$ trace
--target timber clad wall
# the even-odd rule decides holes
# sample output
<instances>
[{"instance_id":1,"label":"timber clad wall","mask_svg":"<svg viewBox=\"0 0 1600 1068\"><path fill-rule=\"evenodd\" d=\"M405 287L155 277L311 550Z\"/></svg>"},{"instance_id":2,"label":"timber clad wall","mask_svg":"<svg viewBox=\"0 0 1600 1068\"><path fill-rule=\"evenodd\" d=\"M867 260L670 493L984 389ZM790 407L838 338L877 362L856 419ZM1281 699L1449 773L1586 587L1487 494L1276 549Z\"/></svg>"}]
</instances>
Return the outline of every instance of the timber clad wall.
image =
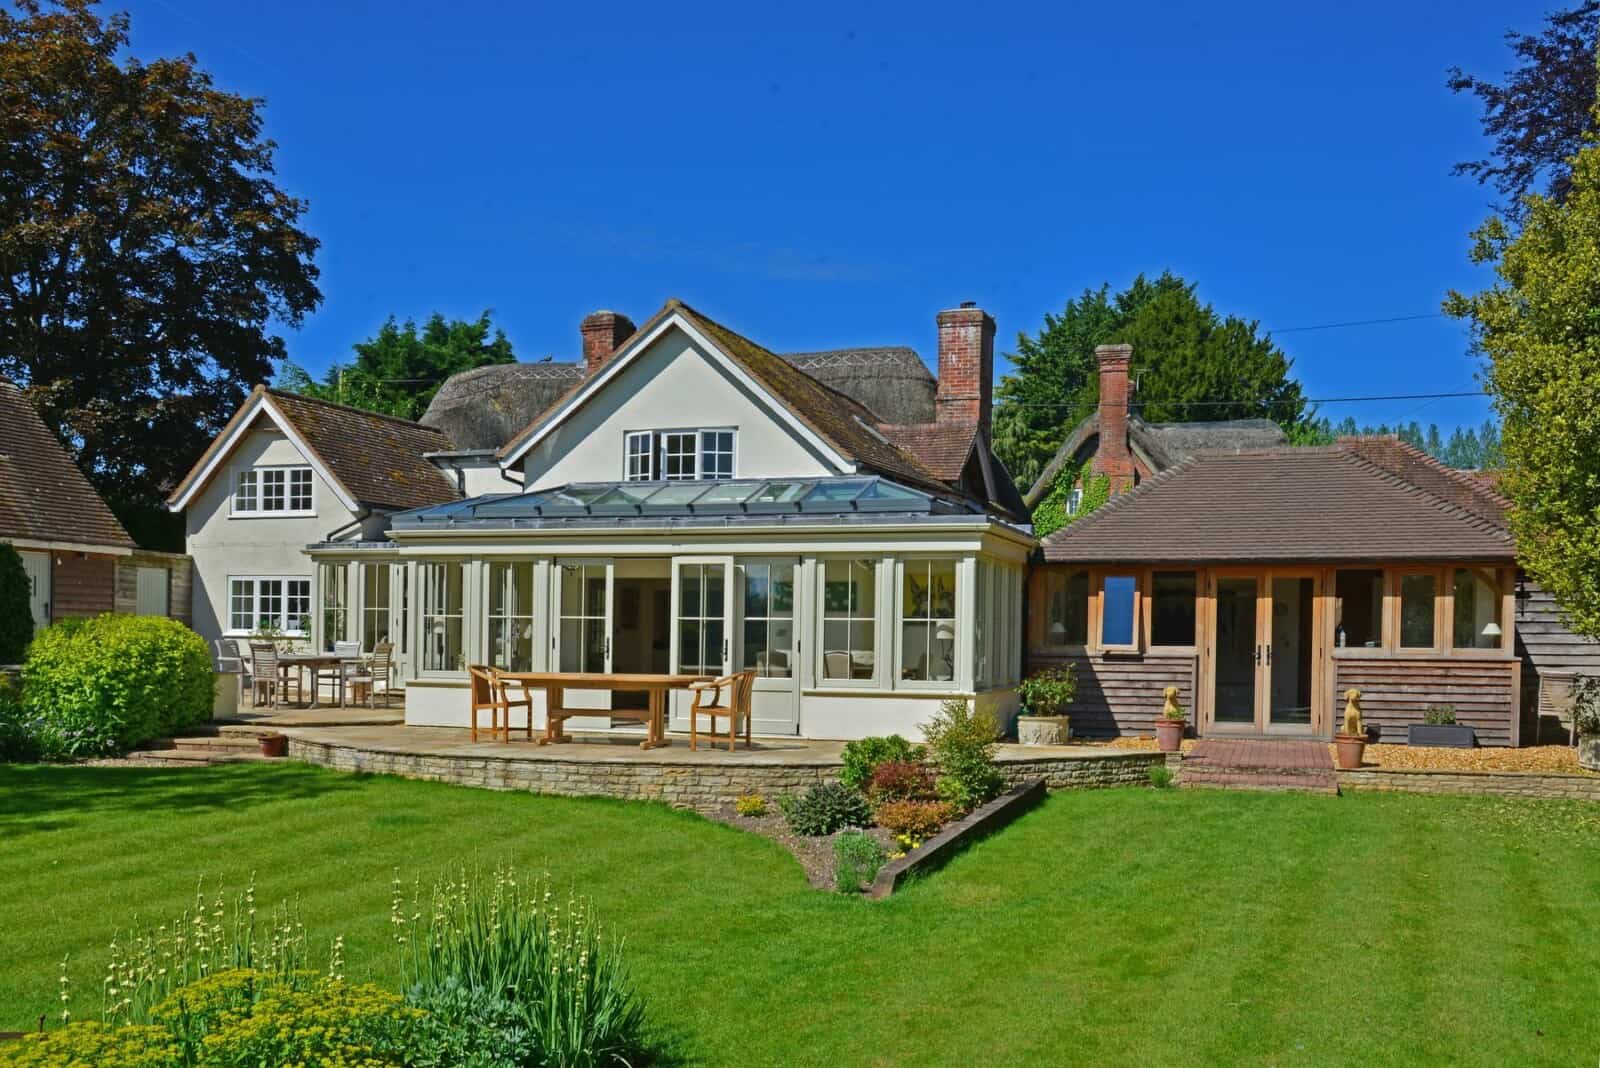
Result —
<instances>
[{"instance_id":1,"label":"timber clad wall","mask_svg":"<svg viewBox=\"0 0 1600 1068\"><path fill-rule=\"evenodd\" d=\"M158 568L168 572L168 617L192 626L193 563L189 557L182 554L140 550L129 557L118 558L117 565L115 600L115 612L131 614L136 613L138 572L142 568Z\"/></svg>"},{"instance_id":2,"label":"timber clad wall","mask_svg":"<svg viewBox=\"0 0 1600 1068\"><path fill-rule=\"evenodd\" d=\"M117 559L110 556L82 555L76 552L59 551L52 553L54 562L51 578L51 619L56 620L71 617L91 617L114 610Z\"/></svg>"},{"instance_id":3,"label":"timber clad wall","mask_svg":"<svg viewBox=\"0 0 1600 1068\"><path fill-rule=\"evenodd\" d=\"M1405 745L1408 725L1422 722L1428 704L1453 704L1458 724L1475 728L1479 745L1518 745L1521 665L1519 661L1427 658L1335 658L1336 724L1343 718L1343 691L1352 688L1361 690L1363 718L1368 724L1381 726L1380 742Z\"/></svg>"},{"instance_id":4,"label":"timber clad wall","mask_svg":"<svg viewBox=\"0 0 1600 1068\"><path fill-rule=\"evenodd\" d=\"M1197 657L1190 655L1145 654L1136 656L1068 654L1035 651L1029 655L1029 672L1071 663L1076 670L1078 683L1076 696L1068 710L1073 735L1090 738L1103 738L1137 734L1152 735L1164 701L1164 688L1177 685L1180 705L1194 714Z\"/></svg>"}]
</instances>

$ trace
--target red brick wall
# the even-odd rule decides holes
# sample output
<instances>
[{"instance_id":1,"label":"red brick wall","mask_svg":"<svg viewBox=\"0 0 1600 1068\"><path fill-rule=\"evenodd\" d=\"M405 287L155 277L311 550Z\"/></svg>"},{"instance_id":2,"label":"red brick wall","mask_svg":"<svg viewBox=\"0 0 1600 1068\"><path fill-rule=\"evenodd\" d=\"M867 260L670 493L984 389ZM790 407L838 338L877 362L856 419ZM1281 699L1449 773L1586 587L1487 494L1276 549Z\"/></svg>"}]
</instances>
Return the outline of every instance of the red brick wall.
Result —
<instances>
[{"instance_id":1,"label":"red brick wall","mask_svg":"<svg viewBox=\"0 0 1600 1068\"><path fill-rule=\"evenodd\" d=\"M1135 467L1128 439L1128 421L1130 390L1129 371L1133 349L1131 345L1101 345L1095 351L1099 367L1099 424L1098 449L1091 468L1093 473L1108 476L1113 494L1125 491L1133 487Z\"/></svg>"},{"instance_id":2,"label":"red brick wall","mask_svg":"<svg viewBox=\"0 0 1600 1068\"><path fill-rule=\"evenodd\" d=\"M977 422L987 434L992 403L995 323L982 309L968 304L959 308L940 312L936 317L939 340L939 366L935 406L937 422Z\"/></svg>"},{"instance_id":3,"label":"red brick wall","mask_svg":"<svg viewBox=\"0 0 1600 1068\"><path fill-rule=\"evenodd\" d=\"M612 357L619 346L635 332L635 326L626 316L615 312L602 310L591 314L584 319L580 326L584 359L587 373L591 375Z\"/></svg>"}]
</instances>

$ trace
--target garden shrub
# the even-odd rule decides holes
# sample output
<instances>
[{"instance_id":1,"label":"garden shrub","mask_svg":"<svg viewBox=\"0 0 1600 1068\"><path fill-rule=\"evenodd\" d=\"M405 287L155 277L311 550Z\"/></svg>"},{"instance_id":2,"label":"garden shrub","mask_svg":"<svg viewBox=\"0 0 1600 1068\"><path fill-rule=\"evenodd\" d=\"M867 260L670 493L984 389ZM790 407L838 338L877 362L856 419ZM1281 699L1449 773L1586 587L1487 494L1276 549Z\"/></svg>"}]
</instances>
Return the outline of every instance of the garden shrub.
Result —
<instances>
[{"instance_id":1,"label":"garden shrub","mask_svg":"<svg viewBox=\"0 0 1600 1068\"><path fill-rule=\"evenodd\" d=\"M840 775L841 783L852 790L863 791L877 766L888 761L920 761L924 755L923 747L914 745L899 735L891 735L884 737L870 737L848 742L842 752L843 768Z\"/></svg>"},{"instance_id":2,"label":"garden shrub","mask_svg":"<svg viewBox=\"0 0 1600 1068\"><path fill-rule=\"evenodd\" d=\"M967 700L953 699L943 702L931 720L921 727L938 772L937 795L963 812L969 811L999 795L1005 781L993 762L1000 730L991 714L977 712Z\"/></svg>"},{"instance_id":3,"label":"garden shrub","mask_svg":"<svg viewBox=\"0 0 1600 1068\"><path fill-rule=\"evenodd\" d=\"M835 884L838 891L844 893L855 893L874 880L885 859L882 847L870 835L857 831L840 835L835 842Z\"/></svg>"},{"instance_id":4,"label":"garden shrub","mask_svg":"<svg viewBox=\"0 0 1600 1068\"><path fill-rule=\"evenodd\" d=\"M930 800L936 797L934 777L926 765L920 762L891 760L877 766L867 784L866 795L874 805L903 800Z\"/></svg>"},{"instance_id":5,"label":"garden shrub","mask_svg":"<svg viewBox=\"0 0 1600 1068\"><path fill-rule=\"evenodd\" d=\"M44 748L69 756L97 755L129 749L148 739L177 733L210 718L215 674L205 641L178 621L152 616L104 615L90 620L67 620L43 629L31 643L23 670L25 709L39 720Z\"/></svg>"},{"instance_id":6,"label":"garden shrub","mask_svg":"<svg viewBox=\"0 0 1600 1068\"><path fill-rule=\"evenodd\" d=\"M434 886L428 900L407 909L397 881L391 914L412 1005L445 1007L448 1017L424 1029L439 1056L449 1058L451 1049L488 1043L511 1022L527 1036L516 1064L579 1066L637 1062L643 1052L644 1007L625 970L619 941L602 937L601 926L590 902L571 896L559 901L545 882L501 866L490 875L479 869L464 869Z\"/></svg>"},{"instance_id":7,"label":"garden shrub","mask_svg":"<svg viewBox=\"0 0 1600 1068\"><path fill-rule=\"evenodd\" d=\"M1070 664L1055 668L1041 669L1024 679L1018 686L1018 692L1025 714L1035 716L1054 716L1062 714L1064 709L1071 704L1076 692L1077 681L1075 668Z\"/></svg>"},{"instance_id":8,"label":"garden shrub","mask_svg":"<svg viewBox=\"0 0 1600 1068\"><path fill-rule=\"evenodd\" d=\"M824 783L813 786L803 794L785 796L780 801L780 806L791 830L797 834L810 837L827 835L846 827L866 827L872 825L872 816L867 802L861 794L838 783Z\"/></svg>"},{"instance_id":9,"label":"garden shrub","mask_svg":"<svg viewBox=\"0 0 1600 1068\"><path fill-rule=\"evenodd\" d=\"M454 1068L465 1065L475 1068L511 1068L542 1063L533 1036L523 1022L522 1011L514 1001L481 988L468 987L452 978L439 987L413 992L407 1002L424 1013L413 1028L407 1047L409 1064L418 1068Z\"/></svg>"},{"instance_id":10,"label":"garden shrub","mask_svg":"<svg viewBox=\"0 0 1600 1068\"><path fill-rule=\"evenodd\" d=\"M1160 764L1150 766L1148 773L1151 786L1157 789L1167 789L1173 785L1173 773L1167 766Z\"/></svg>"},{"instance_id":11,"label":"garden shrub","mask_svg":"<svg viewBox=\"0 0 1600 1068\"><path fill-rule=\"evenodd\" d=\"M20 689L12 676L0 674L0 763L34 761L44 756L36 719L24 710Z\"/></svg>"},{"instance_id":12,"label":"garden shrub","mask_svg":"<svg viewBox=\"0 0 1600 1068\"><path fill-rule=\"evenodd\" d=\"M183 1064L180 1046L165 1028L141 1025L114 1027L97 1022L79 1022L51 1031L26 1035L15 1042L0 1042L0 1068L75 1068L91 1066L105 1066L119 1068L167 1068Z\"/></svg>"},{"instance_id":13,"label":"garden shrub","mask_svg":"<svg viewBox=\"0 0 1600 1068\"><path fill-rule=\"evenodd\" d=\"M0 543L0 665L15 665L21 663L27 646L33 635L34 629L31 601L31 585L18 552L8 543Z\"/></svg>"},{"instance_id":14,"label":"garden shrub","mask_svg":"<svg viewBox=\"0 0 1600 1068\"><path fill-rule=\"evenodd\" d=\"M1425 710L1424 715L1424 724L1431 726L1456 725L1456 710L1454 704L1429 704Z\"/></svg>"},{"instance_id":15,"label":"garden shrub","mask_svg":"<svg viewBox=\"0 0 1600 1068\"><path fill-rule=\"evenodd\" d=\"M878 825L892 832L906 845L919 844L935 834L956 816L955 807L946 802L927 800L899 800L882 805L874 812Z\"/></svg>"},{"instance_id":16,"label":"garden shrub","mask_svg":"<svg viewBox=\"0 0 1600 1068\"><path fill-rule=\"evenodd\" d=\"M742 792L735 800L735 810L738 815L751 818L758 817L765 815L768 809L768 801L759 792Z\"/></svg>"}]
</instances>

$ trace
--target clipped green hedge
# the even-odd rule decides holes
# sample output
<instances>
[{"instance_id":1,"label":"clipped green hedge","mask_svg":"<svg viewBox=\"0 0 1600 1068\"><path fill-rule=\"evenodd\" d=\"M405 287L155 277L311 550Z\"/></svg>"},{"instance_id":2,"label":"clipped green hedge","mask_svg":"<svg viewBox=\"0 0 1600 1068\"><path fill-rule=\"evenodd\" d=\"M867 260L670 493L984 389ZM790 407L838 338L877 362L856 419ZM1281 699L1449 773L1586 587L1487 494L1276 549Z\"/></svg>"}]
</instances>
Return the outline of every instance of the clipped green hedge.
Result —
<instances>
[{"instance_id":1,"label":"clipped green hedge","mask_svg":"<svg viewBox=\"0 0 1600 1068\"><path fill-rule=\"evenodd\" d=\"M179 622L155 616L104 615L93 619L62 621L39 632L31 643L23 669L23 698L26 710L36 719L45 751L62 756L91 756L127 750L148 739L174 734L210 718L214 689L214 669L204 640Z\"/></svg>"},{"instance_id":2,"label":"clipped green hedge","mask_svg":"<svg viewBox=\"0 0 1600 1068\"><path fill-rule=\"evenodd\" d=\"M18 552L8 543L0 543L0 664L16 665L22 661L24 651L34 632L31 602L31 585Z\"/></svg>"}]
</instances>

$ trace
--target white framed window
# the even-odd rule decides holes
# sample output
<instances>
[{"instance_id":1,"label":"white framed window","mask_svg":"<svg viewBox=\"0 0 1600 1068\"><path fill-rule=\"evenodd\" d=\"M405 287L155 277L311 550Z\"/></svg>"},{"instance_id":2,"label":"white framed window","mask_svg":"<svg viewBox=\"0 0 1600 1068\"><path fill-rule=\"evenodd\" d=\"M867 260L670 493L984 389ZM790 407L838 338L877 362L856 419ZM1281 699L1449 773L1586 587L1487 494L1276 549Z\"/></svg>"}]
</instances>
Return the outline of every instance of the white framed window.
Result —
<instances>
[{"instance_id":1,"label":"white framed window","mask_svg":"<svg viewBox=\"0 0 1600 1068\"><path fill-rule=\"evenodd\" d=\"M273 631L292 636L304 636L309 630L311 607L311 579L291 576L229 576L228 634L244 635Z\"/></svg>"},{"instance_id":2,"label":"white framed window","mask_svg":"<svg viewBox=\"0 0 1600 1068\"><path fill-rule=\"evenodd\" d=\"M673 481L730 479L734 477L737 431L731 427L626 432L624 446L624 478L628 481Z\"/></svg>"},{"instance_id":3,"label":"white framed window","mask_svg":"<svg viewBox=\"0 0 1600 1068\"><path fill-rule=\"evenodd\" d=\"M491 562L488 567L489 589L487 603L487 661L490 666L507 671L527 672L533 670L534 564L530 561Z\"/></svg>"},{"instance_id":4,"label":"white framed window","mask_svg":"<svg viewBox=\"0 0 1600 1068\"><path fill-rule=\"evenodd\" d=\"M703 430L699 432L700 438L700 465L701 477L707 479L731 479L733 475L733 462L734 432L730 430Z\"/></svg>"},{"instance_id":5,"label":"white framed window","mask_svg":"<svg viewBox=\"0 0 1600 1068\"><path fill-rule=\"evenodd\" d=\"M876 636L878 559L870 558L831 558L823 562L822 640L819 646L821 663L820 678L828 682L876 683L877 678Z\"/></svg>"},{"instance_id":6,"label":"white framed window","mask_svg":"<svg viewBox=\"0 0 1600 1068\"><path fill-rule=\"evenodd\" d=\"M743 613L742 670L753 670L761 678L790 678L793 674L794 627L796 610L795 591L796 566L793 560L751 561L743 563Z\"/></svg>"},{"instance_id":7,"label":"white framed window","mask_svg":"<svg viewBox=\"0 0 1600 1068\"><path fill-rule=\"evenodd\" d=\"M1083 491L1081 487L1074 487L1069 493L1066 504L1066 515L1071 516L1077 515L1082 505Z\"/></svg>"},{"instance_id":8,"label":"white framed window","mask_svg":"<svg viewBox=\"0 0 1600 1068\"><path fill-rule=\"evenodd\" d=\"M288 515L315 515L312 469L308 466L258 468L237 472L230 513L235 516Z\"/></svg>"},{"instance_id":9,"label":"white framed window","mask_svg":"<svg viewBox=\"0 0 1600 1068\"><path fill-rule=\"evenodd\" d=\"M956 672L956 578L958 561L953 558L907 559L901 563L899 678L903 682L953 685Z\"/></svg>"},{"instance_id":10,"label":"white framed window","mask_svg":"<svg viewBox=\"0 0 1600 1068\"><path fill-rule=\"evenodd\" d=\"M661 477L666 480L693 480L697 478L698 433L693 431L665 433L661 435Z\"/></svg>"},{"instance_id":11,"label":"white framed window","mask_svg":"<svg viewBox=\"0 0 1600 1068\"><path fill-rule=\"evenodd\" d=\"M651 481L655 479L655 454L654 433L647 431L630 432L625 435L625 449L626 461L625 480L630 481Z\"/></svg>"},{"instance_id":12,"label":"white framed window","mask_svg":"<svg viewBox=\"0 0 1600 1068\"><path fill-rule=\"evenodd\" d=\"M348 609L348 587L349 565L343 562L320 564L318 574L321 597L321 639L324 646L331 648L333 642L347 640L349 616Z\"/></svg>"},{"instance_id":13,"label":"white framed window","mask_svg":"<svg viewBox=\"0 0 1600 1068\"><path fill-rule=\"evenodd\" d=\"M452 673L465 671L463 631L465 609L464 565L460 562L418 564L418 580L421 659L420 669L426 673Z\"/></svg>"}]
</instances>

